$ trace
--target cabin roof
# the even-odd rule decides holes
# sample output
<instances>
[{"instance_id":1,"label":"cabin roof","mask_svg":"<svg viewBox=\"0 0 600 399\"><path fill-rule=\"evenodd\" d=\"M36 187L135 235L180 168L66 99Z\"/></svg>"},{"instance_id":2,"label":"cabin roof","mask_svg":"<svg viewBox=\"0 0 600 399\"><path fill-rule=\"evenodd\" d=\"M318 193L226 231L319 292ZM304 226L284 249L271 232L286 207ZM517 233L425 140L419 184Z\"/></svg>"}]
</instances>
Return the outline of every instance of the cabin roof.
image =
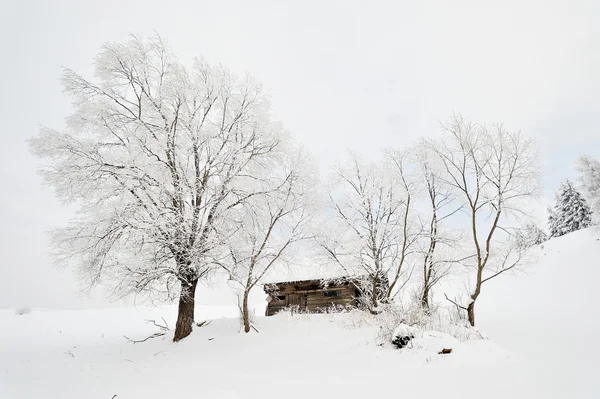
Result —
<instances>
[{"instance_id":1,"label":"cabin roof","mask_svg":"<svg viewBox=\"0 0 600 399\"><path fill-rule=\"evenodd\" d=\"M335 281L339 280L352 279L357 277L345 275L341 275L336 277L312 278L306 279L293 279L281 281L277 281L265 282L265 285L282 285L290 284L313 283L320 283L324 281Z\"/></svg>"},{"instance_id":2,"label":"cabin roof","mask_svg":"<svg viewBox=\"0 0 600 399\"><path fill-rule=\"evenodd\" d=\"M340 283L350 282L354 281L365 276L357 276L343 275L335 278L323 278L311 279L288 281L283 281L268 283L264 284L265 291L269 291L273 290L277 288L281 288L290 285L312 285L314 284L323 285L324 290L328 285L336 285ZM322 284L325 282L329 283L331 284Z\"/></svg>"},{"instance_id":3,"label":"cabin roof","mask_svg":"<svg viewBox=\"0 0 600 399\"><path fill-rule=\"evenodd\" d=\"M294 264L289 264L284 267L273 268L267 275L263 277L261 283L266 284L296 283L303 282L329 280L347 278L353 275L344 270L337 264L325 263L319 263L318 261L306 259Z\"/></svg>"},{"instance_id":4,"label":"cabin roof","mask_svg":"<svg viewBox=\"0 0 600 399\"><path fill-rule=\"evenodd\" d=\"M336 282L350 281L365 277L361 275L351 275L346 274L333 277L313 278L300 280L296 280L274 281L263 284L268 285L275 285L298 284L303 284L320 283L324 281L335 283Z\"/></svg>"}]
</instances>

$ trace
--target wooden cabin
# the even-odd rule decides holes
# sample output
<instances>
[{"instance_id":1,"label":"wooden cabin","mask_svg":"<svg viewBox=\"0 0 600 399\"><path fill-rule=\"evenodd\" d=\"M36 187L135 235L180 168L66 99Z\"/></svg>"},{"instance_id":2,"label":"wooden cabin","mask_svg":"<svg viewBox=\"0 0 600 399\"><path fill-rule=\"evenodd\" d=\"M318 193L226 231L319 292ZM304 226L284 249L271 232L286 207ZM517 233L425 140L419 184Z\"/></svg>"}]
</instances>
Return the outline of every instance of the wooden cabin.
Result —
<instances>
[{"instance_id":1,"label":"wooden cabin","mask_svg":"<svg viewBox=\"0 0 600 399\"><path fill-rule=\"evenodd\" d=\"M332 281L319 279L283 282L265 284L265 291L268 295L267 301L266 316L271 316L286 308L291 308L303 312L318 312L323 311L334 306L357 307L359 303L360 292L357 287L358 280L350 278L345 278Z\"/></svg>"}]
</instances>

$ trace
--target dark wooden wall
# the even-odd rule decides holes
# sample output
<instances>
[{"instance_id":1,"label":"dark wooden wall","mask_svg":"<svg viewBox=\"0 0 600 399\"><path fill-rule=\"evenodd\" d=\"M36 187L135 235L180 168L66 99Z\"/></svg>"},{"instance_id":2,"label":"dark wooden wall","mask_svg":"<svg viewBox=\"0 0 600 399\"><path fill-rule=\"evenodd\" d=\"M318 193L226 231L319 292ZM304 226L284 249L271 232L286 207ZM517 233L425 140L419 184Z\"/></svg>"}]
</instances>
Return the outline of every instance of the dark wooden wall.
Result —
<instances>
[{"instance_id":1,"label":"dark wooden wall","mask_svg":"<svg viewBox=\"0 0 600 399\"><path fill-rule=\"evenodd\" d=\"M271 299L267 306L266 315L270 316L284 309L293 307L302 312L318 312L323 311L334 306L357 306L357 302L356 298L358 293L354 284L348 282L331 285L326 288L323 287L320 280L307 281L284 283L272 284L265 287L265 291L270 295Z\"/></svg>"}]
</instances>

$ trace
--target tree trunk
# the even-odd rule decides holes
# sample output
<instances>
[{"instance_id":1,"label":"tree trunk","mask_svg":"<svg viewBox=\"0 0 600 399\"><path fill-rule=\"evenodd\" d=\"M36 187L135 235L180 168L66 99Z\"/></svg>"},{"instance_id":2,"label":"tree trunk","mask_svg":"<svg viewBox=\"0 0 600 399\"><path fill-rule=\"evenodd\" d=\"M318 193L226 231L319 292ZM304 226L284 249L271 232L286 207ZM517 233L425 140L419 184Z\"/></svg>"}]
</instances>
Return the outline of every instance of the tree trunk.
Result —
<instances>
[{"instance_id":1,"label":"tree trunk","mask_svg":"<svg viewBox=\"0 0 600 399\"><path fill-rule=\"evenodd\" d=\"M243 322L244 324L244 329L245 333L251 332L250 331L249 311L248 308L248 296L249 292L245 290L243 298L242 311Z\"/></svg>"},{"instance_id":2,"label":"tree trunk","mask_svg":"<svg viewBox=\"0 0 600 399\"><path fill-rule=\"evenodd\" d=\"M467 310L468 316L468 320L471 326L475 328L475 303L480 294L481 290L482 282L483 270L484 266L479 266L478 271L476 285L475 290L471 297L472 302L468 305Z\"/></svg>"},{"instance_id":3,"label":"tree trunk","mask_svg":"<svg viewBox=\"0 0 600 399\"><path fill-rule=\"evenodd\" d=\"M378 285L378 278L375 274L372 279L372 288L371 303L371 307L370 311L373 315L378 313L377 309L378 305L378 291L377 293Z\"/></svg>"},{"instance_id":4,"label":"tree trunk","mask_svg":"<svg viewBox=\"0 0 600 399\"><path fill-rule=\"evenodd\" d=\"M189 286L182 284L178 309L178 315L173 341L177 342L191 334L194 322L195 298L196 289L198 281L197 279L193 280Z\"/></svg>"},{"instance_id":5,"label":"tree trunk","mask_svg":"<svg viewBox=\"0 0 600 399\"><path fill-rule=\"evenodd\" d=\"M426 283L423 288L421 300L421 307L424 309L429 309L429 285L428 287L429 282L426 282Z\"/></svg>"},{"instance_id":6,"label":"tree trunk","mask_svg":"<svg viewBox=\"0 0 600 399\"><path fill-rule=\"evenodd\" d=\"M467 306L468 320L469 322L472 327L475 327L475 300L474 300Z\"/></svg>"}]
</instances>

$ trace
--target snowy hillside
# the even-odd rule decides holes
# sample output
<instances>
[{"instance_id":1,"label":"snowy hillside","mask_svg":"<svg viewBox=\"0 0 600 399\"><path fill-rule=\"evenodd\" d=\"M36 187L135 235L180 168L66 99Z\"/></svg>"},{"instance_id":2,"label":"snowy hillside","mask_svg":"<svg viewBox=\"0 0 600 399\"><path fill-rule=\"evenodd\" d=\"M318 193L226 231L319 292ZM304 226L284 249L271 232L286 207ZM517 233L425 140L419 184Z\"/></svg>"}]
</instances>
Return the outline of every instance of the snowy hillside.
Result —
<instances>
[{"instance_id":1,"label":"snowy hillside","mask_svg":"<svg viewBox=\"0 0 600 399\"><path fill-rule=\"evenodd\" d=\"M0 398L154 399L184 396L210 398L262 398L283 392L287 398L328 397L362 398L369 397L472 398L600 398L600 389L594 380L598 364L600 329L598 317L596 285L599 280L600 235L589 229L549 241L539 249L540 263L524 275L501 278L487 286L478 310L479 328L493 340L474 338L462 342L443 333L425 332L415 340L412 349L397 350L390 345L379 346L381 335L372 318L359 312L329 315L280 315L256 320L260 333L242 334L235 318L236 308L198 308L197 321L214 318L209 325L196 329L191 336L177 344L171 343L172 330L164 337L133 344L124 338L141 339L158 330L143 320L165 318L170 326L174 325L175 310L172 306L161 309L121 309L62 311L33 310L30 314L18 316L12 311L0 311ZM451 355L438 355L442 347L453 347Z\"/></svg>"},{"instance_id":2,"label":"snowy hillside","mask_svg":"<svg viewBox=\"0 0 600 399\"><path fill-rule=\"evenodd\" d=\"M539 262L519 275L503 277L490 282L480 300L478 312L478 326L500 345L511 350L537 360L557 372L554 382L581 379L582 385L572 386L573 392L585 393L583 386L595 386L596 397L600 397L600 386L584 379L595 375L600 357L600 301L598 283L600 279L600 231L597 226L551 239L542 245L532 249L532 254L539 256Z\"/></svg>"}]
</instances>

